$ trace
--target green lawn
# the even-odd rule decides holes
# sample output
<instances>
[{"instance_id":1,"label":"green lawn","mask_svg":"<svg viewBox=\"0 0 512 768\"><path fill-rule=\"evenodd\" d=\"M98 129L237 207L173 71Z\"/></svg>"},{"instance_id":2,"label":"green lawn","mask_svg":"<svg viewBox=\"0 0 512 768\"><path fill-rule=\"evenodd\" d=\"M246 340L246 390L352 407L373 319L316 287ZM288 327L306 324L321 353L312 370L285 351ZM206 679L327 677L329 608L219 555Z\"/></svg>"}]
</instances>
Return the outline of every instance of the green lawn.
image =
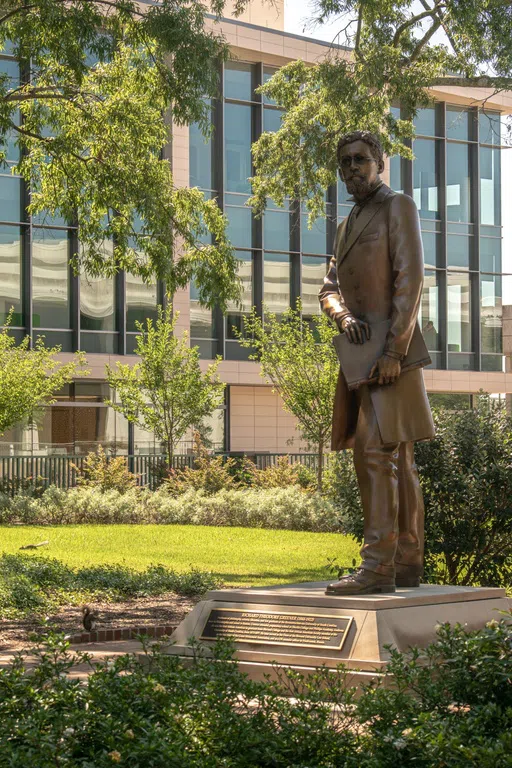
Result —
<instances>
[{"instance_id":1,"label":"green lawn","mask_svg":"<svg viewBox=\"0 0 512 768\"><path fill-rule=\"evenodd\" d=\"M177 571L189 570L191 566L213 572L229 585L259 585L329 579L329 574L325 566L329 558L336 558L341 565L351 565L352 559L358 557L358 545L349 537L333 534L236 528L221 528L201 526L127 525L81 525L56 527L22 526L0 526L0 552L15 553L24 545L49 540L50 545L29 552L58 559L74 567L107 563L120 563L141 570L151 564L161 563Z\"/></svg>"}]
</instances>

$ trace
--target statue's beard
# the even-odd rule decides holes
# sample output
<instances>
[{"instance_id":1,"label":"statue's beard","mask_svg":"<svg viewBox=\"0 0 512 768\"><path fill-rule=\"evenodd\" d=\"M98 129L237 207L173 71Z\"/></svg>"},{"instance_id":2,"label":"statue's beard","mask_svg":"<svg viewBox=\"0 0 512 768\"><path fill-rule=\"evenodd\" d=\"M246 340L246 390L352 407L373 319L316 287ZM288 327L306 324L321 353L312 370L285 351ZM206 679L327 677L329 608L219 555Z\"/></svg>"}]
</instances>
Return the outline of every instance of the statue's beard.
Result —
<instances>
[{"instance_id":1,"label":"statue's beard","mask_svg":"<svg viewBox=\"0 0 512 768\"><path fill-rule=\"evenodd\" d=\"M373 186L366 179L358 177L353 177L346 182L347 191L352 195L357 198L362 199L371 193Z\"/></svg>"}]
</instances>

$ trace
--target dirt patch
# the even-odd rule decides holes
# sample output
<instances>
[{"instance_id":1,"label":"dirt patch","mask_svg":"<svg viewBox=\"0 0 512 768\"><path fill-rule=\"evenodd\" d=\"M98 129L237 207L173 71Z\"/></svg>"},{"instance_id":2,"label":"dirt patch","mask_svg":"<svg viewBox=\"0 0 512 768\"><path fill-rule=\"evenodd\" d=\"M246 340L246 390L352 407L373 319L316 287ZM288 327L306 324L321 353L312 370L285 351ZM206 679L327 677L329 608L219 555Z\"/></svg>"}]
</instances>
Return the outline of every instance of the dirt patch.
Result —
<instances>
[{"instance_id":1,"label":"dirt patch","mask_svg":"<svg viewBox=\"0 0 512 768\"><path fill-rule=\"evenodd\" d=\"M119 603L96 602L91 604L98 613L97 629L120 629L134 626L149 625L177 625L200 599L180 597L171 592L157 597L153 597L134 599ZM0 619L0 651L14 651L31 646L30 635L34 632L47 631L42 629L40 620L35 619L16 620ZM47 627L72 635L83 632L81 607L72 605L62 606L58 613L48 616Z\"/></svg>"}]
</instances>

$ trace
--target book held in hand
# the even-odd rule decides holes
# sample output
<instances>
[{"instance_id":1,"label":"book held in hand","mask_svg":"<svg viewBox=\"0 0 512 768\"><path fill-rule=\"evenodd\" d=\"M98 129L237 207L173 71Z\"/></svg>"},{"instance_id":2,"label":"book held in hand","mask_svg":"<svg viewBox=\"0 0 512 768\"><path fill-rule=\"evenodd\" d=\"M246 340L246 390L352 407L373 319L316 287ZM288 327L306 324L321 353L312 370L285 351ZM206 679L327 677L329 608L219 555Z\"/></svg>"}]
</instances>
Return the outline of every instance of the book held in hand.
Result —
<instances>
[{"instance_id":1,"label":"book held in hand","mask_svg":"<svg viewBox=\"0 0 512 768\"><path fill-rule=\"evenodd\" d=\"M369 375L374 365L384 352L388 332L392 321L388 320L378 323L370 324L371 337L362 344L351 343L345 333L341 333L332 340L349 390L357 389L359 385L377 383L378 376L369 379ZM424 339L418 324L416 324L408 351L401 365L402 372L429 365L431 361Z\"/></svg>"}]
</instances>

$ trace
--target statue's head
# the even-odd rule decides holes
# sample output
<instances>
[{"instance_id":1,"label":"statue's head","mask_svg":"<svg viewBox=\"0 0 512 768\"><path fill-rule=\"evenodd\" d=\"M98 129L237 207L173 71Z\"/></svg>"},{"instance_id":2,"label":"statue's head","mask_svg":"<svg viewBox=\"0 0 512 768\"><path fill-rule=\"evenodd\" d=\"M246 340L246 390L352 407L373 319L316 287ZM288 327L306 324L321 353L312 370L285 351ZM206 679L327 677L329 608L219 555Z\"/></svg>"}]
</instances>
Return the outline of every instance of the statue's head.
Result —
<instances>
[{"instance_id":1,"label":"statue's head","mask_svg":"<svg viewBox=\"0 0 512 768\"><path fill-rule=\"evenodd\" d=\"M380 180L380 175L384 169L383 152L382 146L378 137L368 131L355 131L342 136L338 142L337 153L338 166L341 179L345 182L348 192L358 198L364 198Z\"/></svg>"}]
</instances>

